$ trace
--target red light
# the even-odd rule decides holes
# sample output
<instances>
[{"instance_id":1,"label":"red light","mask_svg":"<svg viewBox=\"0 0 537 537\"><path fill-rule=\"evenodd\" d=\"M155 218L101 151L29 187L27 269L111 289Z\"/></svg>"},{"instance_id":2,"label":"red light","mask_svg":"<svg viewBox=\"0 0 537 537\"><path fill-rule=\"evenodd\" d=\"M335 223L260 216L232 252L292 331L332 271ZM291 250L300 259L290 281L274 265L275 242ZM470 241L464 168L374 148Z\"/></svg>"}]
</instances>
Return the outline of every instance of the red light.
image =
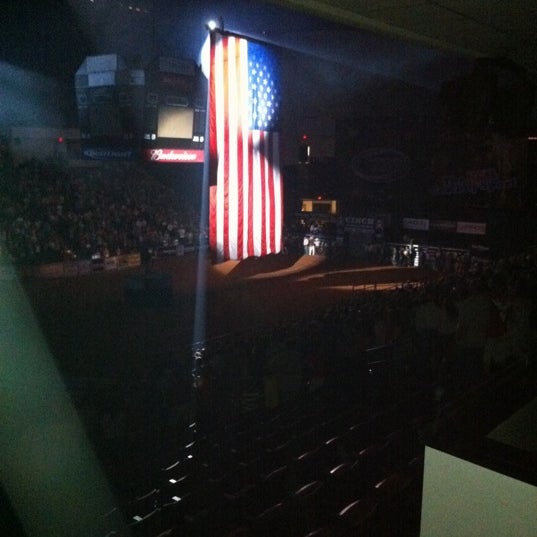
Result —
<instances>
[{"instance_id":1,"label":"red light","mask_svg":"<svg viewBox=\"0 0 537 537\"><path fill-rule=\"evenodd\" d=\"M64 138L61 136L60 135L57 139L58 144L59 143L63 143L64 142Z\"/></svg>"},{"instance_id":2,"label":"red light","mask_svg":"<svg viewBox=\"0 0 537 537\"><path fill-rule=\"evenodd\" d=\"M317 199L318 200L322 200L322 196L318 196Z\"/></svg>"},{"instance_id":3,"label":"red light","mask_svg":"<svg viewBox=\"0 0 537 537\"><path fill-rule=\"evenodd\" d=\"M304 141L308 139L308 135L307 134L303 134L302 136L302 140Z\"/></svg>"}]
</instances>

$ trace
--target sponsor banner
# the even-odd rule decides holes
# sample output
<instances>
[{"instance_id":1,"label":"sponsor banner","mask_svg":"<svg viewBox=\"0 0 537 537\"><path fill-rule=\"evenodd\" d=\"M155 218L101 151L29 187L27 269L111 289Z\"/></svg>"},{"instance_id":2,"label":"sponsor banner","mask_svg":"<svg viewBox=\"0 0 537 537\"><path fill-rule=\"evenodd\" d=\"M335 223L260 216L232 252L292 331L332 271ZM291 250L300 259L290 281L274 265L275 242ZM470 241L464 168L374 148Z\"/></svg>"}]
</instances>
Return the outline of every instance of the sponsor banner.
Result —
<instances>
[{"instance_id":1,"label":"sponsor banner","mask_svg":"<svg viewBox=\"0 0 537 537\"><path fill-rule=\"evenodd\" d=\"M116 270L118 267L118 258L116 257L108 257L104 259L104 270L108 271L111 270Z\"/></svg>"},{"instance_id":2,"label":"sponsor banner","mask_svg":"<svg viewBox=\"0 0 537 537\"><path fill-rule=\"evenodd\" d=\"M100 257L92 259L91 266L93 271L102 271L104 268L104 260Z\"/></svg>"},{"instance_id":3,"label":"sponsor banner","mask_svg":"<svg viewBox=\"0 0 537 537\"><path fill-rule=\"evenodd\" d=\"M119 149L100 147L83 147L81 151L82 159L95 160L134 160L137 155L137 151L132 148Z\"/></svg>"},{"instance_id":4,"label":"sponsor banner","mask_svg":"<svg viewBox=\"0 0 537 537\"><path fill-rule=\"evenodd\" d=\"M131 267L135 266L139 266L141 263L141 258L139 253L135 253L137 254L129 254L126 256L127 266Z\"/></svg>"},{"instance_id":5,"label":"sponsor banner","mask_svg":"<svg viewBox=\"0 0 537 537\"><path fill-rule=\"evenodd\" d=\"M456 232L457 226L457 221L441 220L431 220L430 223L429 230L435 230L445 232L449 232L453 233Z\"/></svg>"},{"instance_id":6,"label":"sponsor banner","mask_svg":"<svg viewBox=\"0 0 537 537\"><path fill-rule=\"evenodd\" d=\"M442 177L431 189L432 196L452 196L462 194L470 194L474 195L482 192L491 193L514 189L516 188L519 182L518 177L500 177L496 169L490 169L474 170L468 171L462 176L455 176L451 175Z\"/></svg>"},{"instance_id":7,"label":"sponsor banner","mask_svg":"<svg viewBox=\"0 0 537 537\"><path fill-rule=\"evenodd\" d=\"M67 276L77 275L78 273L78 262L76 261L68 261L64 262L64 274Z\"/></svg>"},{"instance_id":8,"label":"sponsor banner","mask_svg":"<svg viewBox=\"0 0 537 537\"><path fill-rule=\"evenodd\" d=\"M457 222L456 232L463 234L482 235L486 235L486 223L476 222Z\"/></svg>"},{"instance_id":9,"label":"sponsor banner","mask_svg":"<svg viewBox=\"0 0 537 537\"><path fill-rule=\"evenodd\" d=\"M90 273L92 269L91 266L91 261L89 260L82 260L78 262L78 273L81 274L86 274Z\"/></svg>"},{"instance_id":10,"label":"sponsor banner","mask_svg":"<svg viewBox=\"0 0 537 537\"><path fill-rule=\"evenodd\" d=\"M178 245L163 247L158 250L158 255L163 257L170 256L180 256L184 255L185 249L186 248L182 245L178 244Z\"/></svg>"},{"instance_id":11,"label":"sponsor banner","mask_svg":"<svg viewBox=\"0 0 537 537\"><path fill-rule=\"evenodd\" d=\"M425 246L424 245L423 250L429 259L437 256L441 252L446 255L454 256L457 257L467 255L469 254L469 251L466 249L451 247Z\"/></svg>"},{"instance_id":12,"label":"sponsor banner","mask_svg":"<svg viewBox=\"0 0 537 537\"><path fill-rule=\"evenodd\" d=\"M429 231L429 219L407 218L403 218L403 229Z\"/></svg>"},{"instance_id":13,"label":"sponsor banner","mask_svg":"<svg viewBox=\"0 0 537 537\"><path fill-rule=\"evenodd\" d=\"M448 246L439 246L427 244L414 244L414 247L419 248L424 252L428 254L434 254L439 252L460 254L464 253L468 253L468 250L464 248L460 248ZM398 245L404 248L405 244L403 243L389 243L392 244Z\"/></svg>"},{"instance_id":14,"label":"sponsor banner","mask_svg":"<svg viewBox=\"0 0 537 537\"><path fill-rule=\"evenodd\" d=\"M64 273L63 267L63 263L54 263L50 264L42 265L36 269L39 276L47 278L61 277Z\"/></svg>"},{"instance_id":15,"label":"sponsor banner","mask_svg":"<svg viewBox=\"0 0 537 537\"><path fill-rule=\"evenodd\" d=\"M369 231L374 230L375 218L371 217L345 217L344 224L345 228L348 229Z\"/></svg>"},{"instance_id":16,"label":"sponsor banner","mask_svg":"<svg viewBox=\"0 0 537 537\"><path fill-rule=\"evenodd\" d=\"M144 152L144 159L148 161L157 162L180 163L204 163L204 150L200 149L146 149Z\"/></svg>"},{"instance_id":17,"label":"sponsor banner","mask_svg":"<svg viewBox=\"0 0 537 537\"><path fill-rule=\"evenodd\" d=\"M141 258L139 253L135 253L103 258L98 258L90 260L68 261L48 264L37 267L28 268L25 272L34 276L46 278L50 278L70 276L74 276L93 273L97 271L111 271L125 269L132 267L138 267L141 263ZM194 252L199 249L193 245L178 245L170 248L160 250L159 252L164 255L175 256L182 256L186 253L190 252ZM0 281L6 281L16 278L16 270L12 267L4 265L0 265ZM199 247L202 251L207 249L207 245L205 244Z\"/></svg>"},{"instance_id":18,"label":"sponsor banner","mask_svg":"<svg viewBox=\"0 0 537 537\"><path fill-rule=\"evenodd\" d=\"M486 262L490 261L490 249L486 246L480 245L471 245L471 258L475 261Z\"/></svg>"},{"instance_id":19,"label":"sponsor banner","mask_svg":"<svg viewBox=\"0 0 537 537\"><path fill-rule=\"evenodd\" d=\"M126 255L121 255L116 258L117 260L117 265L119 269L125 268L128 267L128 256Z\"/></svg>"},{"instance_id":20,"label":"sponsor banner","mask_svg":"<svg viewBox=\"0 0 537 537\"><path fill-rule=\"evenodd\" d=\"M163 248L159 250L159 254L164 257L175 256L177 253L177 247L173 246L169 247L163 247Z\"/></svg>"},{"instance_id":21,"label":"sponsor banner","mask_svg":"<svg viewBox=\"0 0 537 537\"><path fill-rule=\"evenodd\" d=\"M351 166L354 173L363 180L374 183L389 183L406 178L409 171L411 163L409 157L400 151L388 148L371 148L360 153L354 157L351 162Z\"/></svg>"}]
</instances>

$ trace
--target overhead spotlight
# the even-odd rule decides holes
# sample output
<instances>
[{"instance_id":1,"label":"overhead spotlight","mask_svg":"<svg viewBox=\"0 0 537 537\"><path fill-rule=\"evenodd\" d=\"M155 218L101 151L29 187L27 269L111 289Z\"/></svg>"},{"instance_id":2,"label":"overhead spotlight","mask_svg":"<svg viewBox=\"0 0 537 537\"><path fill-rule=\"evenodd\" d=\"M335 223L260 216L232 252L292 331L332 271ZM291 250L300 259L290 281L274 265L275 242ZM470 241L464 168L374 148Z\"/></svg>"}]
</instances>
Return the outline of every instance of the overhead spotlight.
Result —
<instances>
[{"instance_id":1,"label":"overhead spotlight","mask_svg":"<svg viewBox=\"0 0 537 537\"><path fill-rule=\"evenodd\" d=\"M222 17L220 17L216 20L213 19L207 22L206 27L209 31L213 31L217 29L222 30L224 29L223 21Z\"/></svg>"}]
</instances>

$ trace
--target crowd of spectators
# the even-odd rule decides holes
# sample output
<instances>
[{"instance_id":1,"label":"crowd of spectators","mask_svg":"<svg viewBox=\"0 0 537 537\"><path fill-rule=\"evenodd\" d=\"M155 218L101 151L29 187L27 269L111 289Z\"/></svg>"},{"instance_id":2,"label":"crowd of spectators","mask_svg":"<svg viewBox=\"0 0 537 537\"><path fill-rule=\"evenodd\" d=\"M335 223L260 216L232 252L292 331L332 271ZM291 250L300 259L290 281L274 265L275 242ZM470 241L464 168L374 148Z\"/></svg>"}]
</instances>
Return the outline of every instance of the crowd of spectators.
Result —
<instances>
[{"instance_id":1,"label":"crowd of spectators","mask_svg":"<svg viewBox=\"0 0 537 537\"><path fill-rule=\"evenodd\" d=\"M171 248L197 244L201 232L199 214L169 186L153 177L138 166L121 163L70 170L53 161L26 160L5 169L0 179L0 230L7 253L15 263L23 265L41 264L69 260L90 259L94 256L104 257L140 252L145 249Z\"/></svg>"},{"instance_id":2,"label":"crowd of spectators","mask_svg":"<svg viewBox=\"0 0 537 537\"><path fill-rule=\"evenodd\" d=\"M155 255L158 251L172 252L181 246L194 247L207 242L207 228L201 223L199 212L179 192L138 165L126 163L104 163L97 167L93 166L71 169L54 160L46 161L31 159L8 166L4 164L0 178L0 235L5 254L18 265L35 265L65 261L86 260L135 253ZM469 253L440 248L416 247L408 237L403 237L402 242L391 246L385 241L376 241L364 246L364 253L359 258L364 261L405 266L427 266L440 272L463 274L473 268ZM347 240L343 228L330 228L314 220L297 229L297 224L287 223L284 232L284 252L327 255L332 258L343 258L345 254Z\"/></svg>"}]
</instances>

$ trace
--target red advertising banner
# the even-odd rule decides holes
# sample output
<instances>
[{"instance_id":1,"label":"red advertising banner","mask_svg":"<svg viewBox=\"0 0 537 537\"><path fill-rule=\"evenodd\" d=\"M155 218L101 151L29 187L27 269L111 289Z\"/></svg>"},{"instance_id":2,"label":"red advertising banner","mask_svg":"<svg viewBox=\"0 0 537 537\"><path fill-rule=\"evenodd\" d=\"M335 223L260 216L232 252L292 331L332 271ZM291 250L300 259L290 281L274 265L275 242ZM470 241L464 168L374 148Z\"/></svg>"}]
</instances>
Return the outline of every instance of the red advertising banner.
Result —
<instances>
[{"instance_id":1,"label":"red advertising banner","mask_svg":"<svg viewBox=\"0 0 537 537\"><path fill-rule=\"evenodd\" d=\"M458 221L457 226L456 233L466 234L481 235L486 235L486 223L476 222L466 222Z\"/></svg>"},{"instance_id":2,"label":"red advertising banner","mask_svg":"<svg viewBox=\"0 0 537 537\"><path fill-rule=\"evenodd\" d=\"M204 163L204 150L198 149L165 149L159 148L157 149L146 149L144 152L144 159L148 161L171 163Z\"/></svg>"}]
</instances>

